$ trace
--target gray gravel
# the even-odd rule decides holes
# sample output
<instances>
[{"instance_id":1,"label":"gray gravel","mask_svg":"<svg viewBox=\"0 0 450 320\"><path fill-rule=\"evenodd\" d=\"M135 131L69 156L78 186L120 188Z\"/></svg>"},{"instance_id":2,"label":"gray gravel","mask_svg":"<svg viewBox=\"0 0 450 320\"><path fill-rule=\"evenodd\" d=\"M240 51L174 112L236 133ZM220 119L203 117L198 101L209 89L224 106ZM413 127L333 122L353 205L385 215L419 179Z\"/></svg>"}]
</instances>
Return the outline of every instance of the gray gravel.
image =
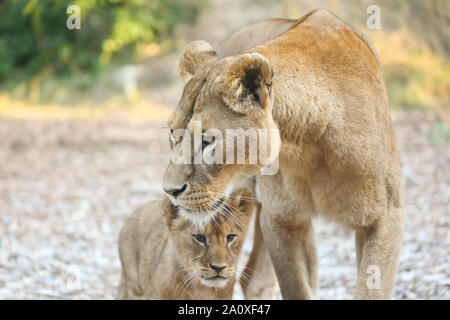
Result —
<instances>
[{"instance_id":1,"label":"gray gravel","mask_svg":"<svg viewBox=\"0 0 450 320\"><path fill-rule=\"evenodd\" d=\"M0 119L0 299L114 299L119 279L120 265L117 252L117 235L126 217L138 206L146 201L161 198L161 178L168 159L166 136L162 123L151 122L131 123L124 120L112 120L101 122L73 120L57 121L21 121ZM403 112L395 116L403 166L407 219L404 243L397 283L393 298L398 299L450 299L449 229L450 165L449 142L431 144L428 138L433 128L434 114L419 112ZM352 232L318 219L316 227L320 258L320 299L351 299L355 290L356 276L354 245Z\"/></svg>"}]
</instances>

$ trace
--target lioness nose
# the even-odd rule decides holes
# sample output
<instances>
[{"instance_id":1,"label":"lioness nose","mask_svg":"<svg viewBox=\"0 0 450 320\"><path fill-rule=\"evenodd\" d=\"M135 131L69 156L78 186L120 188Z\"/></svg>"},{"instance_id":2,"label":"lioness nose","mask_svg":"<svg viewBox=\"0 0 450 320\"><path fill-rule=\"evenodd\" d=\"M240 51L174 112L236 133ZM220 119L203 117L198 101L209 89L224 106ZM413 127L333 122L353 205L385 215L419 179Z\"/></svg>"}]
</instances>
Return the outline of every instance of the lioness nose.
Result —
<instances>
[{"instance_id":1,"label":"lioness nose","mask_svg":"<svg viewBox=\"0 0 450 320\"><path fill-rule=\"evenodd\" d=\"M210 264L210 267L218 273L219 273L224 269L225 269L226 266L225 265L223 266L218 266Z\"/></svg>"},{"instance_id":2,"label":"lioness nose","mask_svg":"<svg viewBox=\"0 0 450 320\"><path fill-rule=\"evenodd\" d=\"M184 192L187 188L187 184L184 184L183 187L179 188L177 188L167 189L163 188L166 193L175 197L175 198L180 194Z\"/></svg>"}]
</instances>

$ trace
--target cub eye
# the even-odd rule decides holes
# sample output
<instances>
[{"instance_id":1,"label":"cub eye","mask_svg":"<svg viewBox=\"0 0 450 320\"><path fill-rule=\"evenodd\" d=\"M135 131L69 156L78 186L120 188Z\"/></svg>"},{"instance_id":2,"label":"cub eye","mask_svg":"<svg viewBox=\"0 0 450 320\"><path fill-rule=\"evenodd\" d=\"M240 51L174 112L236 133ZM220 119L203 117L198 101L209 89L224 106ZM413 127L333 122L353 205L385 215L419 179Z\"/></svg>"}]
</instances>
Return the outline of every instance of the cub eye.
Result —
<instances>
[{"instance_id":1,"label":"cub eye","mask_svg":"<svg viewBox=\"0 0 450 320\"><path fill-rule=\"evenodd\" d=\"M202 137L202 150L204 150L207 146L211 144L215 141L215 137L214 136L210 136L204 135Z\"/></svg>"},{"instance_id":2,"label":"cub eye","mask_svg":"<svg viewBox=\"0 0 450 320\"><path fill-rule=\"evenodd\" d=\"M234 241L237 236L236 234L231 234L227 235L226 239L227 243L230 243Z\"/></svg>"},{"instance_id":3,"label":"cub eye","mask_svg":"<svg viewBox=\"0 0 450 320\"><path fill-rule=\"evenodd\" d=\"M206 238L204 234L193 234L194 239L198 242L204 244L206 244Z\"/></svg>"}]
</instances>

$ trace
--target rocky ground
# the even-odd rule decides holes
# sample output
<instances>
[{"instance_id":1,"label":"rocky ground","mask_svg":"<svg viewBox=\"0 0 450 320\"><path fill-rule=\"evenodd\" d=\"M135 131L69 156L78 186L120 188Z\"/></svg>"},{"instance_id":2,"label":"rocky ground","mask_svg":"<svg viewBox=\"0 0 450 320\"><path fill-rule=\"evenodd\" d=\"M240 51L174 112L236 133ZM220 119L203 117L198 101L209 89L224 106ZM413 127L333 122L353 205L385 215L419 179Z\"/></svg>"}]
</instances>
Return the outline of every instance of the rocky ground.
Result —
<instances>
[{"instance_id":1,"label":"rocky ground","mask_svg":"<svg viewBox=\"0 0 450 320\"><path fill-rule=\"evenodd\" d=\"M0 119L0 299L114 299L119 279L120 265L117 252L117 235L126 217L138 206L146 201L161 197L161 177L168 158L166 135L162 122L130 122L123 120L93 121L73 120L22 120ZM399 139L403 169L407 218L404 243L397 283L393 298L398 299L450 299L450 265L449 258L450 240L448 236L450 225L450 160L449 143L431 138L436 126L433 115L420 112L401 112L394 117ZM356 281L355 256L352 232L320 220L315 225L320 257L320 298L325 299L347 299L353 296Z\"/></svg>"}]
</instances>

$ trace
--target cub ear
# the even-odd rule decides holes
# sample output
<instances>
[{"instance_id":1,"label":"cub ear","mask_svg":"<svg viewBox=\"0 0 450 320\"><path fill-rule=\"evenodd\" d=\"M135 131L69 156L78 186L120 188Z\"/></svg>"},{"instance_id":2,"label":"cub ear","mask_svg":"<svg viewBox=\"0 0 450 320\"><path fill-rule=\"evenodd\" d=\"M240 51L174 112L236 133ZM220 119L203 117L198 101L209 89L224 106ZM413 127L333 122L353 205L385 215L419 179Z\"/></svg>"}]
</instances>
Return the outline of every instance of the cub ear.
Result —
<instances>
[{"instance_id":1,"label":"cub ear","mask_svg":"<svg viewBox=\"0 0 450 320\"><path fill-rule=\"evenodd\" d=\"M216 52L212 50L210 44L205 41L201 40L197 40L188 44L184 49L179 59L178 66L178 73L183 79L187 80L195 74L202 67L208 63L215 60L217 56Z\"/></svg>"},{"instance_id":2,"label":"cub ear","mask_svg":"<svg viewBox=\"0 0 450 320\"><path fill-rule=\"evenodd\" d=\"M256 108L268 108L270 105L270 101L272 89L272 80L273 72L269 62L265 57L258 53L248 53L242 55L232 64L228 73L227 72L226 80L231 89L230 94L225 96L226 102L235 112L246 114Z\"/></svg>"},{"instance_id":3,"label":"cub ear","mask_svg":"<svg viewBox=\"0 0 450 320\"><path fill-rule=\"evenodd\" d=\"M184 226L185 222L183 218L179 216L178 211L178 210L172 203L169 199L165 198L162 203L163 211L164 209L164 214L163 214L165 222L170 232L174 232L179 230Z\"/></svg>"}]
</instances>

